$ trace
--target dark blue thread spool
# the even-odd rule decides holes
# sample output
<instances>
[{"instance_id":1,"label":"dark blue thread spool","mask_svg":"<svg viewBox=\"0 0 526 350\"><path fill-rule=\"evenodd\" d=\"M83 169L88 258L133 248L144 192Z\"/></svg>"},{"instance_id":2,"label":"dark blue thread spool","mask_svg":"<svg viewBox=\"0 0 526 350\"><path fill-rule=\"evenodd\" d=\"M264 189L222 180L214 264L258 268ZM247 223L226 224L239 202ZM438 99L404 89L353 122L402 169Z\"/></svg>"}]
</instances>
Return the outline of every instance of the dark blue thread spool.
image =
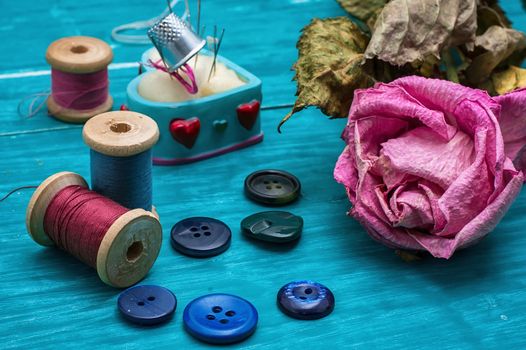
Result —
<instances>
[{"instance_id":1,"label":"dark blue thread spool","mask_svg":"<svg viewBox=\"0 0 526 350\"><path fill-rule=\"evenodd\" d=\"M130 209L141 208L147 210L151 210L152 206L152 176L151 172L152 156L151 149L130 157L116 157L108 156L93 150L90 153L91 159L91 184L92 190L112 199L125 207Z\"/></svg>"},{"instance_id":2,"label":"dark blue thread spool","mask_svg":"<svg viewBox=\"0 0 526 350\"><path fill-rule=\"evenodd\" d=\"M83 131L83 139L91 149L91 182L93 190L115 201L129 209L141 208L150 211L152 210L152 154L151 149L159 137L159 131L156 122L145 115L129 111L115 111L97 115L89 120L85 125Z\"/></svg>"}]
</instances>

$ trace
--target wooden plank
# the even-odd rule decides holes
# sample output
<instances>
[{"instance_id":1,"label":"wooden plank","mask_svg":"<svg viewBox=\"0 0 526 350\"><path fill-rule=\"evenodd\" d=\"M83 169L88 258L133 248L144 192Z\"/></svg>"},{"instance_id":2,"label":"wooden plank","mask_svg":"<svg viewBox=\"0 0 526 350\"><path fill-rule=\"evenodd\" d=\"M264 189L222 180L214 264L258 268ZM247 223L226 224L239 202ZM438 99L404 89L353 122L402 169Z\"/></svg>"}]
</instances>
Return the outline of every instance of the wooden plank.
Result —
<instances>
[{"instance_id":1,"label":"wooden plank","mask_svg":"<svg viewBox=\"0 0 526 350\"><path fill-rule=\"evenodd\" d=\"M240 295L252 301L261 314L258 329L252 338L232 348L239 349L406 348L474 349L487 348L524 348L526 323L525 219L526 195L523 191L506 216L492 234L475 247L459 252L449 261L430 259L408 264L402 261L390 250L371 240L357 223L344 215L350 205L341 186L332 180L332 168L343 146L339 136L346 120L327 120L318 110L312 109L301 113L286 124L282 136L274 129L286 110L263 111L262 118L265 141L255 147L183 167L154 167L154 201L160 214L164 232L163 246L159 259L144 283L164 285L176 292L179 303L174 320L166 325L149 329L131 326L119 317L116 307L118 291L101 283L93 270L61 252L36 245L25 232L25 209L32 191L20 191L0 204L0 242L2 249L0 256L0 342L2 349L106 348L111 349L189 348L194 349L209 348L184 333L182 325L182 310L193 298L212 292L226 292ZM294 45L300 28L314 16L338 15L342 13L332 0L241 1L229 0L203 1L213 9L204 14L208 21L214 19L228 27L224 54L264 79L265 105L291 102L295 88L289 68L296 56ZM21 122L14 113L19 97L47 87L47 77L41 76L21 79L0 79L0 111L3 123L0 129L0 195L18 186L37 184L49 175L62 170L76 171L89 178L89 150L81 141L81 127L63 124L41 115ZM46 69L41 55L50 40L68 34L88 34L106 38L111 27L119 23L155 15L162 6L135 0L124 3L95 0L89 3L74 1L27 1L14 6L1 6L7 21L0 25L0 37L5 51L13 54L1 56L0 74ZM303 192L299 202L285 208L305 219L304 235L298 245L288 249L268 247L245 239L239 232L239 221L249 214L267 209L244 198L242 190L244 177L253 170L270 167L291 171L302 180ZM170 227L180 219L194 215L208 215L224 220L233 229L233 244L227 252L211 259L199 260L181 256L169 246ZM313 322L292 320L280 313L275 304L276 291L284 284L294 279L313 279L330 286L336 297L336 310L328 318ZM137 73L133 68L111 72L112 90L118 104L124 102L124 86ZM143 48L118 46L116 50L118 63L136 60ZM524 14L511 16L518 26ZM515 7L513 0L504 3L506 9ZM22 50L15 38L25 43Z\"/></svg>"}]
</instances>

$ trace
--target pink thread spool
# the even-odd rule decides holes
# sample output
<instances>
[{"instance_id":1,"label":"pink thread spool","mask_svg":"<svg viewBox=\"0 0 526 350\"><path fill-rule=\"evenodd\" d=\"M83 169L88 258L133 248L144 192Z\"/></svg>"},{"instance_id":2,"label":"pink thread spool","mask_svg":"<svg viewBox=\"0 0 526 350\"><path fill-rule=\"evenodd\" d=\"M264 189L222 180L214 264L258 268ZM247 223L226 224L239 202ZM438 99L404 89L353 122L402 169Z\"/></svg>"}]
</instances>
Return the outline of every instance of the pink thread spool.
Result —
<instances>
[{"instance_id":1,"label":"pink thread spool","mask_svg":"<svg viewBox=\"0 0 526 350\"><path fill-rule=\"evenodd\" d=\"M49 114L63 121L75 123L83 123L93 116L111 110L114 101L108 92L109 84L107 67L114 57L110 46L103 41L95 38L83 36L73 36L59 39L48 46L45 58L52 68L52 91L47 101Z\"/></svg>"}]
</instances>

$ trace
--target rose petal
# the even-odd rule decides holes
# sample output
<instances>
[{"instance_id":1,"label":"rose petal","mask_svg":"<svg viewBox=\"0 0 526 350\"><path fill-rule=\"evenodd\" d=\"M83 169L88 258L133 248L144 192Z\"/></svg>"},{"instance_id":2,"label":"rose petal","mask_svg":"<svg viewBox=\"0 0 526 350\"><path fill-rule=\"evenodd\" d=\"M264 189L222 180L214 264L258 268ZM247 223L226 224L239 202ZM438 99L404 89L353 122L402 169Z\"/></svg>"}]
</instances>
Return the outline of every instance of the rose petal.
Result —
<instances>
[{"instance_id":1,"label":"rose petal","mask_svg":"<svg viewBox=\"0 0 526 350\"><path fill-rule=\"evenodd\" d=\"M517 169L523 171L526 167L526 89L521 89L501 96L495 97L494 100L501 105L501 113L498 119L503 137L506 156L510 158Z\"/></svg>"},{"instance_id":2,"label":"rose petal","mask_svg":"<svg viewBox=\"0 0 526 350\"><path fill-rule=\"evenodd\" d=\"M487 140L487 130L480 130L477 134L475 140L476 158L474 162L458 176L454 182L450 185L439 200L439 206L446 219L447 223L442 231L434 234L447 237L458 232L470 221L487 206L488 202L493 191L492 180L489 175L488 168L485 162L486 158Z\"/></svg>"},{"instance_id":3,"label":"rose petal","mask_svg":"<svg viewBox=\"0 0 526 350\"><path fill-rule=\"evenodd\" d=\"M346 187L350 202L354 202L356 198L355 190L357 186L358 182L358 172L356 168L356 162L354 156L354 151L353 153L348 145L339 157L334 170L334 177L336 181L342 184Z\"/></svg>"},{"instance_id":4,"label":"rose petal","mask_svg":"<svg viewBox=\"0 0 526 350\"><path fill-rule=\"evenodd\" d=\"M407 234L406 229L400 228L394 228L382 220L378 219L378 216L373 213L366 208L357 203L350 212L350 215L358 221L367 231L372 238L389 247L394 248L400 248L418 250L423 250L423 247L414 238Z\"/></svg>"},{"instance_id":5,"label":"rose petal","mask_svg":"<svg viewBox=\"0 0 526 350\"><path fill-rule=\"evenodd\" d=\"M460 131L456 132L448 142L441 138L427 127L420 127L410 131L398 138L390 140L382 144L383 148L381 154L389 159L389 169L399 174L409 174L429 181L437 184L444 189L447 189L460 174L472 164L475 158L473 142L466 134ZM385 181L389 184L391 174L387 172Z\"/></svg>"},{"instance_id":6,"label":"rose petal","mask_svg":"<svg viewBox=\"0 0 526 350\"><path fill-rule=\"evenodd\" d=\"M465 247L478 241L494 229L505 214L514 200L520 192L524 179L521 172L517 172L496 199L491 203L480 213L460 230L453 239L447 239L417 232L410 232L410 235L435 257L447 259L451 257L456 249Z\"/></svg>"},{"instance_id":7,"label":"rose petal","mask_svg":"<svg viewBox=\"0 0 526 350\"><path fill-rule=\"evenodd\" d=\"M349 119L352 121L360 120L366 118L381 116L383 118L387 118L401 120L414 123L423 123L433 130L443 138L448 139L452 136L448 132L449 130L442 111L430 110L410 95L401 87L394 85L378 84L375 89L361 90L356 91L350 112Z\"/></svg>"}]
</instances>

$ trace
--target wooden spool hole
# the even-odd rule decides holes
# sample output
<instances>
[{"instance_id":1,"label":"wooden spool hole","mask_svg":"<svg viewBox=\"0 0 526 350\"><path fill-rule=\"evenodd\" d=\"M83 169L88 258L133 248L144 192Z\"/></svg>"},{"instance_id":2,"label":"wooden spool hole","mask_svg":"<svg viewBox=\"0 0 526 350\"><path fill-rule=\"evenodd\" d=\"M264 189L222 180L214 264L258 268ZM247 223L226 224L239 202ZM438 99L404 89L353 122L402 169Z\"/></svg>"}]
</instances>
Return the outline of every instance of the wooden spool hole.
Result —
<instances>
[{"instance_id":1,"label":"wooden spool hole","mask_svg":"<svg viewBox=\"0 0 526 350\"><path fill-rule=\"evenodd\" d=\"M132 126L127 123L123 122L121 122L112 124L111 123L110 130L116 133L124 133L129 132L132 128Z\"/></svg>"},{"instance_id":2,"label":"wooden spool hole","mask_svg":"<svg viewBox=\"0 0 526 350\"><path fill-rule=\"evenodd\" d=\"M135 241L128 247L126 255L126 259L131 263L137 261L142 254L144 247L141 241Z\"/></svg>"},{"instance_id":3,"label":"wooden spool hole","mask_svg":"<svg viewBox=\"0 0 526 350\"><path fill-rule=\"evenodd\" d=\"M75 45L70 48L70 51L75 54L82 54L88 52L89 49L86 46L82 45Z\"/></svg>"}]
</instances>

